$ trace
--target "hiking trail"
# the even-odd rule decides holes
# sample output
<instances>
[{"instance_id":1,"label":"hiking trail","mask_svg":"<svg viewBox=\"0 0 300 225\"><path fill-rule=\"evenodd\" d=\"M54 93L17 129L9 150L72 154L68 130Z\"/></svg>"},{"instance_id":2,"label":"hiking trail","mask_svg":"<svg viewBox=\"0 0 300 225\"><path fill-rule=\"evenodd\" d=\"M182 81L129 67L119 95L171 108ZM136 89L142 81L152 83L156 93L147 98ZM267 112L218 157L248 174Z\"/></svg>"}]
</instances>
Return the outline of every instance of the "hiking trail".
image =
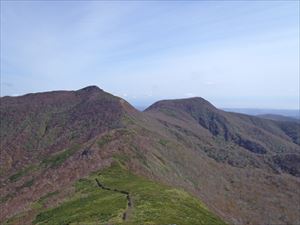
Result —
<instances>
[{"instance_id":1,"label":"hiking trail","mask_svg":"<svg viewBox=\"0 0 300 225\"><path fill-rule=\"evenodd\" d=\"M115 188L111 188L103 185L99 180L98 178L95 178L97 184L100 189L101 187L101 189L110 191L120 193L124 195L126 195L127 202L127 206L124 212L123 211L122 220L125 221L128 219L128 213L129 209L133 208L132 207L132 200L129 192L121 190Z\"/></svg>"}]
</instances>

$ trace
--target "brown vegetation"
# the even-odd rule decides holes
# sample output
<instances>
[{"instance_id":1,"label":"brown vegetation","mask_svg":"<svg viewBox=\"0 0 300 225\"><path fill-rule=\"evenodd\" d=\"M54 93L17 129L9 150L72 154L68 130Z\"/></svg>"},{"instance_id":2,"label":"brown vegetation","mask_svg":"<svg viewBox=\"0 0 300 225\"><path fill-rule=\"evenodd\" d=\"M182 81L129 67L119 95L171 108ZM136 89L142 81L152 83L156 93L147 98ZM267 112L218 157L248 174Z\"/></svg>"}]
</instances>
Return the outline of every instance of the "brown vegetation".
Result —
<instances>
[{"instance_id":1,"label":"brown vegetation","mask_svg":"<svg viewBox=\"0 0 300 225\"><path fill-rule=\"evenodd\" d=\"M110 165L113 160L118 160L127 165L133 172L161 182L183 188L205 202L208 207L230 224L300 224L300 177L300 152L299 147L300 125L292 122L277 121L221 111L203 99L199 98L160 101L152 105L144 112L137 111L124 100L109 94L94 86L75 91L62 91L32 94L19 97L1 97L0 113L1 117L0 131L1 145L1 154L0 158L1 174L0 203L1 209L0 222L19 213L27 212L29 225L36 215L31 203L50 193L60 190L61 195L49 205L58 205L62 199L72 193L71 185L77 180L93 172Z\"/></svg>"}]
</instances>

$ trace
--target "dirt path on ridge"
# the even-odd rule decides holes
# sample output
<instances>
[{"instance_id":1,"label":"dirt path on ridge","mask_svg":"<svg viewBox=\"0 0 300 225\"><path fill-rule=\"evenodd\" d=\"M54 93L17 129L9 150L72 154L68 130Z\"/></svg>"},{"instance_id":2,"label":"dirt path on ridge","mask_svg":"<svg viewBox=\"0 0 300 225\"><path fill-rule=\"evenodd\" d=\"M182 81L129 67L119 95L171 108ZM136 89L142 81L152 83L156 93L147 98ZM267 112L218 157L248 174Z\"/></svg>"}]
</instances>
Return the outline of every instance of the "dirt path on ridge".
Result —
<instances>
[{"instance_id":1,"label":"dirt path on ridge","mask_svg":"<svg viewBox=\"0 0 300 225\"><path fill-rule=\"evenodd\" d=\"M109 187L104 186L96 177L95 179L99 188L101 188L101 189L110 191L120 193L124 195L126 195L127 202L127 206L124 212L123 213L122 218L125 222L128 218L128 212L130 208L131 210L132 206L132 200L129 192L121 190L115 188L113 189Z\"/></svg>"}]
</instances>

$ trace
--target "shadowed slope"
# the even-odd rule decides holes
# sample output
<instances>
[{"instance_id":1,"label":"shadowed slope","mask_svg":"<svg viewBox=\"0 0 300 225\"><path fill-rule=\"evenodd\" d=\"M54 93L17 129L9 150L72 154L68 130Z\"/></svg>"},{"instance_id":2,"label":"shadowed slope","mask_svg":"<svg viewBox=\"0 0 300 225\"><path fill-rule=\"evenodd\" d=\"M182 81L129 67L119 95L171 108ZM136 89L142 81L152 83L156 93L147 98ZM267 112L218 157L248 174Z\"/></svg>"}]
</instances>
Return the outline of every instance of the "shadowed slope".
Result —
<instances>
[{"instance_id":1,"label":"shadowed slope","mask_svg":"<svg viewBox=\"0 0 300 225\"><path fill-rule=\"evenodd\" d=\"M159 130L165 130L165 140L162 144L166 143L161 154L167 154L163 158L172 158L172 169L178 172L178 180L170 182L178 183L179 179L185 179L185 187L194 190L209 207L233 224L296 224L300 221L299 206L300 196L298 191L300 187L299 175L300 169L299 157L300 153L299 147L294 140L299 137L300 132L299 125L289 123L272 121L235 113L228 113L217 109L201 98L191 98L193 99L167 100L157 102L145 110L146 114L158 120L164 126ZM180 147L173 144L174 140L182 144Z\"/></svg>"},{"instance_id":2,"label":"shadowed slope","mask_svg":"<svg viewBox=\"0 0 300 225\"><path fill-rule=\"evenodd\" d=\"M173 123L177 120L182 120L199 125L211 133L216 138L227 143L231 143L251 152L254 153L253 157L258 156L263 163L268 165L276 171L282 170L296 176L300 176L300 166L293 163L290 166L294 168L288 169L275 159L282 158L283 164L288 163L288 158L300 158L299 144L300 132L300 124L288 122L280 122L262 119L252 116L234 113L225 112L216 108L212 104L201 98L189 98L191 99L173 100L166 100L155 103L147 109L145 111L150 115L166 122ZM223 154L219 152L217 154Z\"/></svg>"}]
</instances>

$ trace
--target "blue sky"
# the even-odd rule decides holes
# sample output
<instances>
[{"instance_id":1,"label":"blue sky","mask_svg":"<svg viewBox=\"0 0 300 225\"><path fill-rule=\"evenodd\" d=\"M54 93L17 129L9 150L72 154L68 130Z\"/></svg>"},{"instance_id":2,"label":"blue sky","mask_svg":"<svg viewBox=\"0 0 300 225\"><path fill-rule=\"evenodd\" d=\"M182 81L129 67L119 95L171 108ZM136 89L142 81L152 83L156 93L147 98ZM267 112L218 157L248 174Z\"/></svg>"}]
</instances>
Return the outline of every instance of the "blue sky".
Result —
<instances>
[{"instance_id":1,"label":"blue sky","mask_svg":"<svg viewBox=\"0 0 300 225\"><path fill-rule=\"evenodd\" d=\"M148 105L157 100L201 96L219 107L273 108L294 109L299 108L299 1L165 1L161 2L151 1L106 2L102 1L1 1L1 96L10 95L21 95L27 93L54 90L74 90L89 85L96 85L109 92L124 98L134 105Z\"/></svg>"}]
</instances>

